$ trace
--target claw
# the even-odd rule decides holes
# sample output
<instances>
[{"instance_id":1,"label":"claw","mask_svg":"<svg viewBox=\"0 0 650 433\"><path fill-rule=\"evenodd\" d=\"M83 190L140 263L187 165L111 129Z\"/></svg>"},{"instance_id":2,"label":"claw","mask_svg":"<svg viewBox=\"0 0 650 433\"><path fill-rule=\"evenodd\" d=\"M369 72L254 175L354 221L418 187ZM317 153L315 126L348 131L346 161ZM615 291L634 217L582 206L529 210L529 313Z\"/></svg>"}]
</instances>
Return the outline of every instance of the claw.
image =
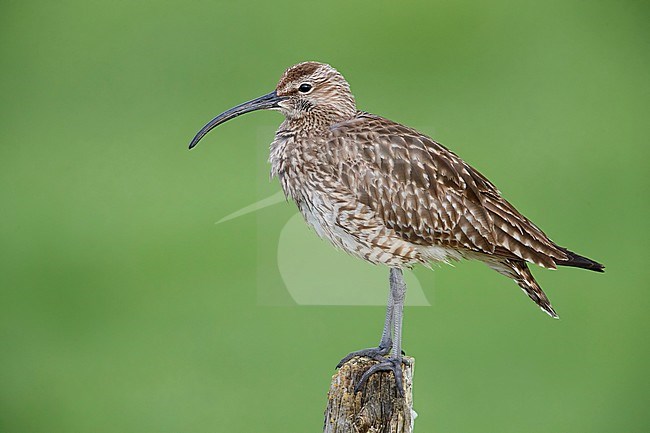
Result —
<instances>
[{"instance_id":1,"label":"claw","mask_svg":"<svg viewBox=\"0 0 650 433\"><path fill-rule=\"evenodd\" d=\"M390 352L390 348L392 344L390 340L386 346L381 345L377 348L373 348L363 349L358 351L352 352L347 355L337 364L336 369L340 368L346 363L355 357L365 357L381 362L386 358L383 357Z\"/></svg>"},{"instance_id":2,"label":"claw","mask_svg":"<svg viewBox=\"0 0 650 433\"><path fill-rule=\"evenodd\" d=\"M355 394L361 390L366 384L369 378L374 374L381 371L392 371L395 379L395 383L400 397L404 397L404 389L401 364L406 362L400 357L398 358L385 358L380 362L369 368L361 377L355 386L354 391Z\"/></svg>"}]
</instances>

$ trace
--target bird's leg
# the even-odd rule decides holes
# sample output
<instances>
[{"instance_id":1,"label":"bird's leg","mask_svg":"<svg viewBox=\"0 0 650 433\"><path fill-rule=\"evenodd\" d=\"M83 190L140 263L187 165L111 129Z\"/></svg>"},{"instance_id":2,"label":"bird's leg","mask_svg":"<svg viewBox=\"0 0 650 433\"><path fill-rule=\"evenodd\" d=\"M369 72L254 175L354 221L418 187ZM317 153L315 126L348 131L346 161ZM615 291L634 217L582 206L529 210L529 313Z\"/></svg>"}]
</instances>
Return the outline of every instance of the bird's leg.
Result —
<instances>
[{"instance_id":1,"label":"bird's leg","mask_svg":"<svg viewBox=\"0 0 650 433\"><path fill-rule=\"evenodd\" d=\"M391 347L392 346L391 333L393 325L394 313L394 304L393 300L392 293L389 292L387 303L386 314L385 321L379 345L379 348L382 349L382 355L388 354Z\"/></svg>"},{"instance_id":2,"label":"bird's leg","mask_svg":"<svg viewBox=\"0 0 650 433\"><path fill-rule=\"evenodd\" d=\"M401 361L402 355L401 344L402 332L403 310L406 291L406 285L403 278L402 270L398 268L391 268L390 276L391 288L391 293L393 300L393 318L394 322L393 333L393 343L391 353L391 358L399 358Z\"/></svg>"},{"instance_id":3,"label":"bird's leg","mask_svg":"<svg viewBox=\"0 0 650 433\"><path fill-rule=\"evenodd\" d=\"M391 268L390 273L390 285L391 301L393 305L392 320L393 318L393 336L391 352L389 358L382 358L379 363L372 366L364 373L355 387L355 392L358 392L365 384L371 375L380 371L392 371L394 375L397 388L400 396L404 397L404 389L402 377L402 364L403 360L401 348L401 334L402 328L403 308L406 290L406 286L401 269L397 268Z\"/></svg>"},{"instance_id":4,"label":"bird's leg","mask_svg":"<svg viewBox=\"0 0 650 433\"><path fill-rule=\"evenodd\" d=\"M336 368L339 368L353 358L358 356L367 357L379 361L383 360L383 356L389 353L393 344L392 343L391 334L393 326L393 310L394 306L392 292L389 293L387 304L385 321L383 330L379 345L378 347L359 350L348 354L337 364Z\"/></svg>"}]
</instances>

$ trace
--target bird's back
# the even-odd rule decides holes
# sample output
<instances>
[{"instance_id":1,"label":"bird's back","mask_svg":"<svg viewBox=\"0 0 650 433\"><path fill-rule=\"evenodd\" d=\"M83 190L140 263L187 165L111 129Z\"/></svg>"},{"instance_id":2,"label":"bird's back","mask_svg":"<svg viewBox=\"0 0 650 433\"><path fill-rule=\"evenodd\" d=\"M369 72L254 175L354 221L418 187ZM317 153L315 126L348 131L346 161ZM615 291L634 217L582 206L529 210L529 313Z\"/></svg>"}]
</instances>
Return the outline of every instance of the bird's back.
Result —
<instances>
[{"instance_id":1,"label":"bird's back","mask_svg":"<svg viewBox=\"0 0 650 433\"><path fill-rule=\"evenodd\" d=\"M567 254L503 198L497 188L481 174L439 143L413 129L369 113L359 112L354 118L331 126L326 133L292 138L282 151L284 177L279 173L283 186L299 202L299 207L310 207L308 221L314 227L313 219L320 219L316 224L343 225L339 229L345 231L345 224L332 220L331 212L351 218L357 215L367 227L365 232L376 237L377 230L385 229L383 241L411 245L413 252L405 258L413 262L436 260L440 248L475 258L483 256L524 260L549 268L556 268L556 261L567 260ZM317 201L328 200L335 204L319 209L314 203L300 204L305 200ZM356 224L354 237L364 236ZM433 249L433 257L427 257L427 249Z\"/></svg>"}]
</instances>

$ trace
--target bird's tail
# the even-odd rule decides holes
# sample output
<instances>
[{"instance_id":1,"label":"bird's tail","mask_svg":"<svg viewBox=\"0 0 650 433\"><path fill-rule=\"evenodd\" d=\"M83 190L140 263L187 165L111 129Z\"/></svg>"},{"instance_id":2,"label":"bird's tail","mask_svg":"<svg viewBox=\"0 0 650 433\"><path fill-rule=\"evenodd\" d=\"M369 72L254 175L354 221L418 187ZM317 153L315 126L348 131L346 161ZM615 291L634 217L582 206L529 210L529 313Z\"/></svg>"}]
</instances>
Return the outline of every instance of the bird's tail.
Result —
<instances>
[{"instance_id":1,"label":"bird's tail","mask_svg":"<svg viewBox=\"0 0 650 433\"><path fill-rule=\"evenodd\" d=\"M586 257L581 256L567 249L562 247L557 247L561 250L568 256L568 259L564 261L556 261L556 264L560 266L567 266L581 268L590 270L598 272L604 272L605 266L597 262Z\"/></svg>"},{"instance_id":2,"label":"bird's tail","mask_svg":"<svg viewBox=\"0 0 650 433\"><path fill-rule=\"evenodd\" d=\"M492 268L498 272L513 279L526 294L545 312L555 319L559 317L553 308L548 298L533 276L525 262L521 260L514 260L506 259L495 263L486 263Z\"/></svg>"}]
</instances>

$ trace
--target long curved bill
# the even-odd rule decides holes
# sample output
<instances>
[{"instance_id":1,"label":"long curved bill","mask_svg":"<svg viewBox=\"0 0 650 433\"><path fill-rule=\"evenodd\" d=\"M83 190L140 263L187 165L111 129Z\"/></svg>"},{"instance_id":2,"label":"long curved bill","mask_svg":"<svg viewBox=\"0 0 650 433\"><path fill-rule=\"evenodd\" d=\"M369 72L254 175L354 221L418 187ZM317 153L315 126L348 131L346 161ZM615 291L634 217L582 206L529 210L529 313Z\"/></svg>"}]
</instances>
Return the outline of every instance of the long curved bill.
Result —
<instances>
[{"instance_id":1,"label":"long curved bill","mask_svg":"<svg viewBox=\"0 0 650 433\"><path fill-rule=\"evenodd\" d=\"M217 126L240 115L253 111L264 109L275 109L279 108L278 103L287 98L283 97L277 95L276 90L270 93L232 108L220 114L209 122L198 132L189 145L189 150L196 146L201 139L210 131Z\"/></svg>"}]
</instances>

